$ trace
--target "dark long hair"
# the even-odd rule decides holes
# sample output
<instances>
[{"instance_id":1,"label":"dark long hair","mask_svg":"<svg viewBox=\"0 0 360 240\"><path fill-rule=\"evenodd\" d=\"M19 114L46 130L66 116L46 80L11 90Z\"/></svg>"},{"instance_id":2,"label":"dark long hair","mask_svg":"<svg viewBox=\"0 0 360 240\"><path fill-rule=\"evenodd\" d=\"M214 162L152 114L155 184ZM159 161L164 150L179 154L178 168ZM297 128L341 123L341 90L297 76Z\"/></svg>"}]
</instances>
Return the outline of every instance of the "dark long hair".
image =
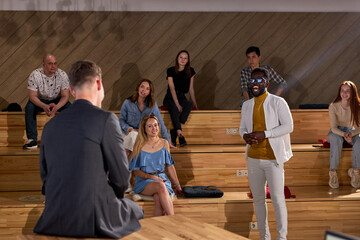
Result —
<instances>
[{"instance_id":1,"label":"dark long hair","mask_svg":"<svg viewBox=\"0 0 360 240\"><path fill-rule=\"evenodd\" d=\"M146 97L145 102L145 103L148 108L152 108L155 104L154 89L153 83L149 80L148 79L144 79L140 81L136 87L135 90L130 98L131 102L135 102L138 99L139 95L139 89L140 85L144 82L147 82L149 84L150 88L150 92L148 96Z\"/></svg>"},{"instance_id":2,"label":"dark long hair","mask_svg":"<svg viewBox=\"0 0 360 240\"><path fill-rule=\"evenodd\" d=\"M356 85L352 82L350 81L343 81L339 87L337 95L334 101L332 102L335 103L341 101L341 87L344 85L348 85L350 88L350 102L351 116L351 120L353 124L353 126L360 126L360 121L359 117L360 111L360 100L357 89Z\"/></svg>"},{"instance_id":3,"label":"dark long hair","mask_svg":"<svg viewBox=\"0 0 360 240\"><path fill-rule=\"evenodd\" d=\"M181 50L177 55L175 61L175 73L177 74L179 71L179 67L178 58L181 53L186 53L188 57L188 61L186 65L185 64L185 69L184 69L186 73L186 75L189 79L191 76L191 71L190 56L189 52L186 50Z\"/></svg>"}]
</instances>

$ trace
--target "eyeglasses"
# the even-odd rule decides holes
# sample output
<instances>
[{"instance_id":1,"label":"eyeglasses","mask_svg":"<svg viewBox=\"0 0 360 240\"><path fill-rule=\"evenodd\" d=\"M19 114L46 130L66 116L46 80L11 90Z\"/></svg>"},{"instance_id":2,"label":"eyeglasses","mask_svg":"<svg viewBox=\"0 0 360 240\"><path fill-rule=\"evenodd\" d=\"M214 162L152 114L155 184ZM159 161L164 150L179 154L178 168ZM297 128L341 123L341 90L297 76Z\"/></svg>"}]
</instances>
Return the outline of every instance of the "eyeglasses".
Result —
<instances>
[{"instance_id":1,"label":"eyeglasses","mask_svg":"<svg viewBox=\"0 0 360 240\"><path fill-rule=\"evenodd\" d=\"M254 82L261 83L265 81L265 79L261 78L255 78L257 79L251 78L250 81L250 83L256 83Z\"/></svg>"}]
</instances>

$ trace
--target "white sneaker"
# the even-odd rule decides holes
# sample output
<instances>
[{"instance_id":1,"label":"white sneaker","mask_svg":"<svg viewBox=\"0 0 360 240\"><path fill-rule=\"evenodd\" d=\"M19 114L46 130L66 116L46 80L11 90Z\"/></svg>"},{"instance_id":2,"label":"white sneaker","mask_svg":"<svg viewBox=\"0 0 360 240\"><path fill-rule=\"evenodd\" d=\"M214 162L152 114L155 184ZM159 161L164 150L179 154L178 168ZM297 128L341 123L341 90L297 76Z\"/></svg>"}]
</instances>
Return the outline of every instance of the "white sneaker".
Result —
<instances>
[{"instance_id":1,"label":"white sneaker","mask_svg":"<svg viewBox=\"0 0 360 240\"><path fill-rule=\"evenodd\" d=\"M332 188L339 188L339 184L338 180L337 173L336 171L329 171L329 175L330 177L329 182L329 186Z\"/></svg>"},{"instance_id":2,"label":"white sneaker","mask_svg":"<svg viewBox=\"0 0 360 240\"><path fill-rule=\"evenodd\" d=\"M360 175L359 171L355 171L353 168L349 168L351 169L348 169L348 174L351 178L351 186L355 188L360 188Z\"/></svg>"}]
</instances>

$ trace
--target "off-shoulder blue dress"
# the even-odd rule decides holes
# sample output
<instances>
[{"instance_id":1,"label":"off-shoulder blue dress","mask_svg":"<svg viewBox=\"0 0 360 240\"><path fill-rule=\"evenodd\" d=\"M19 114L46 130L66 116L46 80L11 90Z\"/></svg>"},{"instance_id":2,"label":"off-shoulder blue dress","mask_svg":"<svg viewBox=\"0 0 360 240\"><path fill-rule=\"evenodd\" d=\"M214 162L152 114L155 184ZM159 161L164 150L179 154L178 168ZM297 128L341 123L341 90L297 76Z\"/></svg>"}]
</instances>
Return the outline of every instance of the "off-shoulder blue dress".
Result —
<instances>
[{"instance_id":1,"label":"off-shoulder blue dress","mask_svg":"<svg viewBox=\"0 0 360 240\"><path fill-rule=\"evenodd\" d=\"M168 150L164 147L157 152L149 153L151 152L140 151L139 155L134 157L131 161L128 168L132 171L140 169L142 171L146 173L154 173L158 172L159 173L154 175L166 180L164 183L166 185L167 189L171 195L174 195L174 191L171 187L171 183L167 176L164 172L165 168L165 164L171 166L175 163L171 155ZM144 189L149 183L155 181L159 181L152 179L144 179L136 176L134 185L134 189L133 189L136 194L141 193Z\"/></svg>"}]
</instances>

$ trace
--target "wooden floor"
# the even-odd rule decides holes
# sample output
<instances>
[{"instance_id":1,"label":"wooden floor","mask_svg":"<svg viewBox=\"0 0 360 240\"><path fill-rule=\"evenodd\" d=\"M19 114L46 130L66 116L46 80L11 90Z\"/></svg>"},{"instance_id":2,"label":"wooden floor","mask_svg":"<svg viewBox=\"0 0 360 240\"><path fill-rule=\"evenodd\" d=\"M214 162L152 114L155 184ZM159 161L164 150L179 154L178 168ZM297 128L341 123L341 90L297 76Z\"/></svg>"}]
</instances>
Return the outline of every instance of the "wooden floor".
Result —
<instances>
[{"instance_id":1,"label":"wooden floor","mask_svg":"<svg viewBox=\"0 0 360 240\"><path fill-rule=\"evenodd\" d=\"M159 240L163 239L182 240L217 240L221 239L234 240L244 240L248 239L212 225L193 220L183 215L178 214L178 215L171 216L155 217L143 219L140 221L142 226L141 230L140 230L122 238L124 240L152 240L156 239ZM33 234L24 234L18 236L17 239L32 240L56 240L77 239L75 238L68 238L44 236ZM90 240L90 238L86 239Z\"/></svg>"}]
</instances>

